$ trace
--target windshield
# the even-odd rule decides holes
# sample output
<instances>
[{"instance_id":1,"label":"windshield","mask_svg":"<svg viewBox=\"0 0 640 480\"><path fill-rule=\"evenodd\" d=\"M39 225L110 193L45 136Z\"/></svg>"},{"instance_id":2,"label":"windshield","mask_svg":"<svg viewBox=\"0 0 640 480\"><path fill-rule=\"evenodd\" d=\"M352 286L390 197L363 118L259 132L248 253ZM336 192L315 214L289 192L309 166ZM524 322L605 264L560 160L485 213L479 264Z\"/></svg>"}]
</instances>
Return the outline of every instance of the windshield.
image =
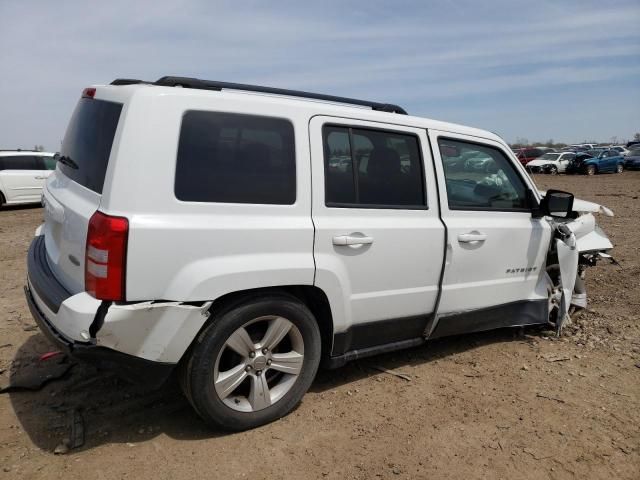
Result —
<instances>
[{"instance_id":1,"label":"windshield","mask_svg":"<svg viewBox=\"0 0 640 480\"><path fill-rule=\"evenodd\" d=\"M629 155L632 156L640 156L640 148L631 148L629 152Z\"/></svg>"},{"instance_id":2,"label":"windshield","mask_svg":"<svg viewBox=\"0 0 640 480\"><path fill-rule=\"evenodd\" d=\"M554 153L547 153L540 157L539 160L550 160L552 161L557 160L560 154Z\"/></svg>"},{"instance_id":3,"label":"windshield","mask_svg":"<svg viewBox=\"0 0 640 480\"><path fill-rule=\"evenodd\" d=\"M87 98L82 98L76 107L68 126L61 148L61 156L70 160L65 163L61 158L59 165L60 170L68 177L89 189L101 195L112 145L123 104Z\"/></svg>"}]
</instances>

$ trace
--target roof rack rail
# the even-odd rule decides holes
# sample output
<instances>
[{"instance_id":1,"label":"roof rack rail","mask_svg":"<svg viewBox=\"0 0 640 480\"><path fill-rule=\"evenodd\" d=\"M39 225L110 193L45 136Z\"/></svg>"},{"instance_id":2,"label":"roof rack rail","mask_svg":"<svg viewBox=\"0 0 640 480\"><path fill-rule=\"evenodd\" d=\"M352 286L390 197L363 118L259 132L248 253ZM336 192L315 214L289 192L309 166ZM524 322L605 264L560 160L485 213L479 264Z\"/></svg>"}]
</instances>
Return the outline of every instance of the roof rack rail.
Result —
<instances>
[{"instance_id":1,"label":"roof rack rail","mask_svg":"<svg viewBox=\"0 0 640 480\"><path fill-rule=\"evenodd\" d=\"M341 103L367 107L373 110L407 115L407 111L398 105L368 101L344 97L293 90L262 86L217 81L205 80L187 77L166 76L159 79L155 82L146 82L141 80L131 79L117 79L110 83L113 85L146 84L160 86L170 86L188 88L220 91L223 89L228 89L271 94L312 99L336 103Z\"/></svg>"}]
</instances>

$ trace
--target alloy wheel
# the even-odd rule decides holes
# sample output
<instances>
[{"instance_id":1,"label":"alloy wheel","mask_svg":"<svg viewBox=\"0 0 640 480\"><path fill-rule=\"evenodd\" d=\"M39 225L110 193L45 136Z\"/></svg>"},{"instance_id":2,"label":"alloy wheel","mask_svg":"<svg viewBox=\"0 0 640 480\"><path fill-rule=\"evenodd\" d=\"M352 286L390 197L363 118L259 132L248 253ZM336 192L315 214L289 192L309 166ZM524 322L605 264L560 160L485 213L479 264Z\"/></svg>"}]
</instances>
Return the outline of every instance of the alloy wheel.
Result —
<instances>
[{"instance_id":1,"label":"alloy wheel","mask_svg":"<svg viewBox=\"0 0 640 480\"><path fill-rule=\"evenodd\" d=\"M255 412L273 405L285 395L292 388L301 372L304 360L304 341L299 329L289 320L280 316L271 315L256 318L246 323L231 334L218 354L214 367L214 388L219 398L231 409L242 412Z\"/></svg>"}]
</instances>

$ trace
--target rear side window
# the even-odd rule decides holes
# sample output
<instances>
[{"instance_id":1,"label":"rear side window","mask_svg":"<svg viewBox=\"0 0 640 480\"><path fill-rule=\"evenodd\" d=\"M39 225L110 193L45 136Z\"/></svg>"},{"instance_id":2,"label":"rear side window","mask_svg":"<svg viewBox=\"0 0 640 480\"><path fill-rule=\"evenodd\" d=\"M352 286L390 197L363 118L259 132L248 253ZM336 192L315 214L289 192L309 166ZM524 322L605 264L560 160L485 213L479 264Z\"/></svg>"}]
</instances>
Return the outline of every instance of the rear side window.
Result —
<instances>
[{"instance_id":1,"label":"rear side window","mask_svg":"<svg viewBox=\"0 0 640 480\"><path fill-rule=\"evenodd\" d=\"M328 125L323 128L323 134L325 161L325 202L327 206L334 207L403 208L425 208L424 173L418 138L414 135L382 130L352 128Z\"/></svg>"},{"instance_id":2,"label":"rear side window","mask_svg":"<svg viewBox=\"0 0 640 480\"><path fill-rule=\"evenodd\" d=\"M101 194L114 138L122 108L122 104L89 98L82 98L76 107L69 124L61 148L61 155L70 158L79 168L73 168L60 162L60 169L66 176L89 189Z\"/></svg>"},{"instance_id":3,"label":"rear side window","mask_svg":"<svg viewBox=\"0 0 640 480\"><path fill-rule=\"evenodd\" d=\"M189 111L184 114L180 133L175 180L175 196L182 201L258 204L293 204L296 199L296 174L293 124L286 119L240 114L198 111Z\"/></svg>"},{"instance_id":4,"label":"rear side window","mask_svg":"<svg viewBox=\"0 0 640 480\"><path fill-rule=\"evenodd\" d=\"M19 156L10 156L0 157L0 170L41 170L42 168L41 162L39 161L39 157L24 155Z\"/></svg>"}]
</instances>

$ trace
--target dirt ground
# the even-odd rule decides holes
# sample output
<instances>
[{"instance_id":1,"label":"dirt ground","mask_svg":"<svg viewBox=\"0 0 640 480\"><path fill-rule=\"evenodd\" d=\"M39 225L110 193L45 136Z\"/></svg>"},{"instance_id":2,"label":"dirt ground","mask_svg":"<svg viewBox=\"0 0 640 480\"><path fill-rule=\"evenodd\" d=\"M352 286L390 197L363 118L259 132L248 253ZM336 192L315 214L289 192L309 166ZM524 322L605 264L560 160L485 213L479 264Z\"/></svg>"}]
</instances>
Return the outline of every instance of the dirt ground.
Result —
<instances>
[{"instance_id":1,"label":"dirt ground","mask_svg":"<svg viewBox=\"0 0 640 480\"><path fill-rule=\"evenodd\" d=\"M640 479L640 199L640 172L626 172L621 175L577 176L535 176L540 188L561 188L614 209L615 218L597 217L616 247L612 252L623 268L602 264L588 271L589 308L558 339L549 331L537 329L499 331L438 340L423 347L351 363L338 371L322 371L299 407L285 419L249 432L232 435L205 429L173 383L156 392L129 385L109 373L59 357L40 362L39 355L53 349L35 327L23 298L26 249L43 213L39 207L0 210L0 387L16 376L50 375L53 380L37 391L16 391L0 395L0 478L184 479L189 478L327 478L331 479L422 478L557 479L572 478ZM70 438L70 423L74 413L84 420L85 445L60 456L52 453L65 437ZM392 370L406 374L407 380L380 370Z\"/></svg>"}]
</instances>

